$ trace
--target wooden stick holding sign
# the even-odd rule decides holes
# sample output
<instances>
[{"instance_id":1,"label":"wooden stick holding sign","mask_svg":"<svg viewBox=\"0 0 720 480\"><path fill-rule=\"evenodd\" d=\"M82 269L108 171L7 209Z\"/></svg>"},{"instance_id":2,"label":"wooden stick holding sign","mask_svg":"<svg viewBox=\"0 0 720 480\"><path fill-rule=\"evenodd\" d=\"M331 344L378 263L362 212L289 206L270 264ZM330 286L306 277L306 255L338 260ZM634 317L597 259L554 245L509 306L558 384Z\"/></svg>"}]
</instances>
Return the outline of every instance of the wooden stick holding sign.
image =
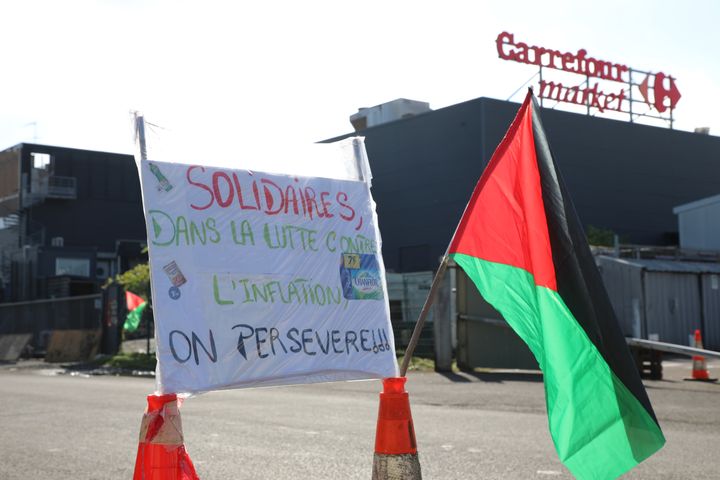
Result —
<instances>
[{"instance_id":1,"label":"wooden stick holding sign","mask_svg":"<svg viewBox=\"0 0 720 480\"><path fill-rule=\"evenodd\" d=\"M448 256L444 255L440 265L435 275L429 292L419 316L411 338L405 353L400 370L400 376L403 377L405 376L415 349L419 340L427 315L428 314L437 294L437 291L442 283L447 266Z\"/></svg>"}]
</instances>

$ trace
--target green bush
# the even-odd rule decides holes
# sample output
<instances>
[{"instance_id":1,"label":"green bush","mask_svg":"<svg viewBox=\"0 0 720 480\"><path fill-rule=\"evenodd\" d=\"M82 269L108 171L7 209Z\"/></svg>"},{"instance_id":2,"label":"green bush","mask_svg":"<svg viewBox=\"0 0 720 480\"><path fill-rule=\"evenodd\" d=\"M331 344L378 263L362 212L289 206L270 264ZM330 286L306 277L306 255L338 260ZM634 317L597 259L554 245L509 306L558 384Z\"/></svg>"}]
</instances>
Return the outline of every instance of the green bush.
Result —
<instances>
[{"instance_id":1,"label":"green bush","mask_svg":"<svg viewBox=\"0 0 720 480\"><path fill-rule=\"evenodd\" d=\"M146 300L150 300L150 272L148 263L142 263L123 273L116 276L115 281L119 283L124 289L140 296Z\"/></svg>"},{"instance_id":2,"label":"green bush","mask_svg":"<svg viewBox=\"0 0 720 480\"><path fill-rule=\"evenodd\" d=\"M606 246L610 247L614 245L614 239L615 233L610 229L603 228L590 225L587 226L586 232L587 240L590 245L601 246Z\"/></svg>"}]
</instances>

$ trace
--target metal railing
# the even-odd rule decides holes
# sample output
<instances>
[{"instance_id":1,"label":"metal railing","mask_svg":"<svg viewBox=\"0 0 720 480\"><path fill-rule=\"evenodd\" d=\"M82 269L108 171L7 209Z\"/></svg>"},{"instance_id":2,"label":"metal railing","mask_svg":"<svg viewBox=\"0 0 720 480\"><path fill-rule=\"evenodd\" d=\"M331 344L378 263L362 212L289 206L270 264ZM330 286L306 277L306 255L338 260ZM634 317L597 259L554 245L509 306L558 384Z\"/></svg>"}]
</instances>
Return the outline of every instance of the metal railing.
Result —
<instances>
[{"instance_id":1,"label":"metal railing","mask_svg":"<svg viewBox=\"0 0 720 480\"><path fill-rule=\"evenodd\" d=\"M690 356L703 356L716 358L720 358L720 352L719 352L680 345L663 342L647 340L635 338L627 338L626 340L629 346L634 346L654 350Z\"/></svg>"},{"instance_id":2,"label":"metal railing","mask_svg":"<svg viewBox=\"0 0 720 480\"><path fill-rule=\"evenodd\" d=\"M47 193L48 198L73 199L77 199L77 183L75 177L57 176L50 176L48 180Z\"/></svg>"},{"instance_id":3,"label":"metal railing","mask_svg":"<svg viewBox=\"0 0 720 480\"><path fill-rule=\"evenodd\" d=\"M34 335L31 344L36 352L45 350L48 342L50 333L55 330L92 329L101 329L102 298L100 294L90 295L9 303L0 303L0 335L28 333Z\"/></svg>"}]
</instances>

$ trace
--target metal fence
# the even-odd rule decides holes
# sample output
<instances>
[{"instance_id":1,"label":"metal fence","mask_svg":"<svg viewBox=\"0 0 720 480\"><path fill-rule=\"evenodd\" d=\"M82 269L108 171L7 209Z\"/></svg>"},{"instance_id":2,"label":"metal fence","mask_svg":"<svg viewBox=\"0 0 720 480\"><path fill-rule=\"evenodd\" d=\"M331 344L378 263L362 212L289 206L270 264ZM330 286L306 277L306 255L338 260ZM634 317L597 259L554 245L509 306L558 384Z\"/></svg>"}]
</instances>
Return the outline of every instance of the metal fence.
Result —
<instances>
[{"instance_id":1,"label":"metal fence","mask_svg":"<svg viewBox=\"0 0 720 480\"><path fill-rule=\"evenodd\" d=\"M50 336L54 330L89 330L101 328L102 299L101 294L0 304L0 335L29 333L33 335L31 343L34 352L45 352Z\"/></svg>"},{"instance_id":2,"label":"metal fence","mask_svg":"<svg viewBox=\"0 0 720 480\"><path fill-rule=\"evenodd\" d=\"M692 345L694 330L701 329L705 347L714 350L720 350L720 264L716 262L698 262L645 259L631 259L597 256L596 260L624 335L682 345Z\"/></svg>"},{"instance_id":3,"label":"metal fence","mask_svg":"<svg viewBox=\"0 0 720 480\"><path fill-rule=\"evenodd\" d=\"M391 320L396 349L404 351L408 345L419 315L429 291L434 272L426 271L399 274L395 273L387 273L387 278ZM433 313L432 310L421 333L420 339L414 354L419 357L430 358L434 357Z\"/></svg>"}]
</instances>

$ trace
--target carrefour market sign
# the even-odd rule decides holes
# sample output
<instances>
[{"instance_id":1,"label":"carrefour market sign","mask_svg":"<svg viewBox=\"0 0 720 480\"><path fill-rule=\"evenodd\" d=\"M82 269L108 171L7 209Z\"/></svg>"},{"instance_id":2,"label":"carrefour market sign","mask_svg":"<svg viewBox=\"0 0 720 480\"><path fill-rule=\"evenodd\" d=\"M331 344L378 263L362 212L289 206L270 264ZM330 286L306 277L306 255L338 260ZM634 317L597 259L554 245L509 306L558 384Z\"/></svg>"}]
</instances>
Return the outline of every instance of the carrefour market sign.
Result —
<instances>
[{"instance_id":1,"label":"carrefour market sign","mask_svg":"<svg viewBox=\"0 0 720 480\"><path fill-rule=\"evenodd\" d=\"M569 51L554 49L533 45L517 40L513 33L503 32L497 36L496 43L498 55L503 59L540 67L539 98L586 106L597 110L602 113L606 110L629 113L632 121L634 115L648 116L665 119L656 115L669 111L672 120L671 114L681 96L676 86L674 78L661 72L651 73L633 69L624 64L597 58L591 55L584 49ZM544 68L552 69L587 77L584 85L545 79L542 75ZM643 102L657 114L638 113L638 108L633 113L633 102ZM642 100L632 98L632 87L637 87ZM617 88L605 82L613 82L625 84ZM641 82L635 81L644 76Z\"/></svg>"}]
</instances>

